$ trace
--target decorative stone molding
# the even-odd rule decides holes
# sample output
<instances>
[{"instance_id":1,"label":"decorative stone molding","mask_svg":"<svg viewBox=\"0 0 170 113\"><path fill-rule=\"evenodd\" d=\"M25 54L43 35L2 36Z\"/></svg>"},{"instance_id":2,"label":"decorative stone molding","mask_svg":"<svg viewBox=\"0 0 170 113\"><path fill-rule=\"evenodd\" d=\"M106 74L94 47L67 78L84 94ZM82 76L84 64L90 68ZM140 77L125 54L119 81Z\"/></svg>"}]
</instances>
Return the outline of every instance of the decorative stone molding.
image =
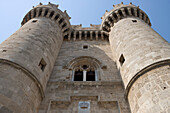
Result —
<instances>
[{"instance_id":1,"label":"decorative stone molding","mask_svg":"<svg viewBox=\"0 0 170 113\"><path fill-rule=\"evenodd\" d=\"M42 101L43 100L44 96L45 98L43 88L41 84L38 79L39 78L35 78L37 77L33 75L30 71L26 69L22 66L18 64L8 60L4 59L0 59L0 63L3 63L11 65L15 67L16 68L20 69L26 73L27 73L28 77L29 77L34 80L36 84L39 89L41 97Z\"/></svg>"},{"instance_id":2,"label":"decorative stone molding","mask_svg":"<svg viewBox=\"0 0 170 113\"><path fill-rule=\"evenodd\" d=\"M101 67L101 62L94 58L86 56L81 56L83 57L79 57L72 60L67 64L67 68L72 70L72 69L78 65L81 65L83 63L87 64L91 64L95 69L96 67L96 69Z\"/></svg>"},{"instance_id":3,"label":"decorative stone molding","mask_svg":"<svg viewBox=\"0 0 170 113\"><path fill-rule=\"evenodd\" d=\"M82 72L84 73L85 70L85 73L88 71L94 71L95 73L95 81L97 81L101 80L101 75L100 77L101 69L101 65L100 61L99 61L96 59L91 57L85 56L81 57L79 57L74 59L68 63L66 67L68 67L66 68L73 72L72 75L72 82L74 79L74 75L75 71L84 71ZM86 78L86 74L84 74L83 73L83 78L84 77ZM86 81L86 79L82 79L84 80L82 81ZM84 67L85 65L85 69Z\"/></svg>"},{"instance_id":4,"label":"decorative stone molding","mask_svg":"<svg viewBox=\"0 0 170 113\"><path fill-rule=\"evenodd\" d=\"M106 87L106 86L110 86L114 87L115 84L115 86L118 85L122 85L122 81L115 81L117 80L113 81L91 81L87 82L77 81L78 82L70 81L55 81L49 80L48 85L60 86L73 87L79 87L83 88L88 87L98 87L99 88L103 86ZM56 89L57 90L60 88L58 87L54 87L54 91Z\"/></svg>"},{"instance_id":5,"label":"decorative stone molding","mask_svg":"<svg viewBox=\"0 0 170 113\"><path fill-rule=\"evenodd\" d=\"M137 73L130 81L127 86L125 90L125 98L127 99L128 98L128 94L130 89L136 80L140 77L145 73L156 68L166 65L170 65L170 59L165 60L161 61L160 61L150 65L146 67Z\"/></svg>"}]
</instances>

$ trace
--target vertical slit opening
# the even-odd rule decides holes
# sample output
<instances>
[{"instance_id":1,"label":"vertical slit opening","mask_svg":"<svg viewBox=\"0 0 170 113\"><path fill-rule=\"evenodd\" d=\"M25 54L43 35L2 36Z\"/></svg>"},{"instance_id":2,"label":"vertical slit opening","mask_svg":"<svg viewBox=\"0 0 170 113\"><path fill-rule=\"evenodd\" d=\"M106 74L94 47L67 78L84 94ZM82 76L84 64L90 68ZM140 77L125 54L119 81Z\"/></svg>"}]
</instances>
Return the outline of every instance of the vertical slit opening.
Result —
<instances>
[{"instance_id":1,"label":"vertical slit opening","mask_svg":"<svg viewBox=\"0 0 170 113\"><path fill-rule=\"evenodd\" d=\"M71 38L75 37L74 36L74 32L72 30L71 34Z\"/></svg>"},{"instance_id":2,"label":"vertical slit opening","mask_svg":"<svg viewBox=\"0 0 170 113\"><path fill-rule=\"evenodd\" d=\"M82 33L82 39L85 38L85 34L83 30Z\"/></svg>"},{"instance_id":3,"label":"vertical slit opening","mask_svg":"<svg viewBox=\"0 0 170 113\"><path fill-rule=\"evenodd\" d=\"M64 20L62 17L59 21L59 24L61 24Z\"/></svg>"},{"instance_id":4,"label":"vertical slit opening","mask_svg":"<svg viewBox=\"0 0 170 113\"><path fill-rule=\"evenodd\" d=\"M92 39L95 40L96 40L96 34L94 30L92 33Z\"/></svg>"},{"instance_id":5,"label":"vertical slit opening","mask_svg":"<svg viewBox=\"0 0 170 113\"><path fill-rule=\"evenodd\" d=\"M25 24L27 22L27 18L25 18Z\"/></svg>"},{"instance_id":6,"label":"vertical slit opening","mask_svg":"<svg viewBox=\"0 0 170 113\"><path fill-rule=\"evenodd\" d=\"M64 33L68 31L69 29L69 28L65 30L64 29Z\"/></svg>"},{"instance_id":7,"label":"vertical slit opening","mask_svg":"<svg viewBox=\"0 0 170 113\"><path fill-rule=\"evenodd\" d=\"M58 14L57 14L54 19L55 20L57 20L58 19L60 15Z\"/></svg>"},{"instance_id":8,"label":"vertical slit opening","mask_svg":"<svg viewBox=\"0 0 170 113\"><path fill-rule=\"evenodd\" d=\"M113 23L113 19L110 17L108 17L108 20L112 23Z\"/></svg>"},{"instance_id":9,"label":"vertical slit opening","mask_svg":"<svg viewBox=\"0 0 170 113\"><path fill-rule=\"evenodd\" d=\"M31 10L28 15L28 18L30 21L31 17Z\"/></svg>"},{"instance_id":10,"label":"vertical slit opening","mask_svg":"<svg viewBox=\"0 0 170 113\"><path fill-rule=\"evenodd\" d=\"M109 39L108 38L108 36L104 33L103 35L105 40Z\"/></svg>"},{"instance_id":11,"label":"vertical slit opening","mask_svg":"<svg viewBox=\"0 0 170 113\"><path fill-rule=\"evenodd\" d=\"M137 17L141 16L139 14L139 9L137 9Z\"/></svg>"},{"instance_id":12,"label":"vertical slit opening","mask_svg":"<svg viewBox=\"0 0 170 113\"><path fill-rule=\"evenodd\" d=\"M132 15L135 16L135 13L133 8L131 8Z\"/></svg>"},{"instance_id":13,"label":"vertical slit opening","mask_svg":"<svg viewBox=\"0 0 170 113\"><path fill-rule=\"evenodd\" d=\"M114 12L113 14L114 18L117 19L118 19L118 17Z\"/></svg>"},{"instance_id":14,"label":"vertical slit opening","mask_svg":"<svg viewBox=\"0 0 170 113\"><path fill-rule=\"evenodd\" d=\"M111 27L109 23L108 25L108 22L105 22L105 25L109 27Z\"/></svg>"},{"instance_id":15,"label":"vertical slit opening","mask_svg":"<svg viewBox=\"0 0 170 113\"><path fill-rule=\"evenodd\" d=\"M96 36L95 32L92 32L92 37L95 38Z\"/></svg>"},{"instance_id":16,"label":"vertical slit opening","mask_svg":"<svg viewBox=\"0 0 170 113\"><path fill-rule=\"evenodd\" d=\"M44 16L47 16L48 12L48 8L47 10L46 8Z\"/></svg>"},{"instance_id":17,"label":"vertical slit opening","mask_svg":"<svg viewBox=\"0 0 170 113\"><path fill-rule=\"evenodd\" d=\"M79 32L77 30L76 35L76 39L79 39Z\"/></svg>"},{"instance_id":18,"label":"vertical slit opening","mask_svg":"<svg viewBox=\"0 0 170 113\"><path fill-rule=\"evenodd\" d=\"M62 26L62 29L68 24L64 23Z\"/></svg>"},{"instance_id":19,"label":"vertical slit opening","mask_svg":"<svg viewBox=\"0 0 170 113\"><path fill-rule=\"evenodd\" d=\"M101 32L99 30L98 35L98 37L101 38Z\"/></svg>"},{"instance_id":20,"label":"vertical slit opening","mask_svg":"<svg viewBox=\"0 0 170 113\"><path fill-rule=\"evenodd\" d=\"M125 10L126 15L129 15L129 13L126 7Z\"/></svg>"},{"instance_id":21,"label":"vertical slit opening","mask_svg":"<svg viewBox=\"0 0 170 113\"><path fill-rule=\"evenodd\" d=\"M34 13L33 18L36 17L36 9L34 9Z\"/></svg>"},{"instance_id":22,"label":"vertical slit opening","mask_svg":"<svg viewBox=\"0 0 170 113\"><path fill-rule=\"evenodd\" d=\"M103 27L104 32L105 31L109 31L105 28L107 27Z\"/></svg>"},{"instance_id":23,"label":"vertical slit opening","mask_svg":"<svg viewBox=\"0 0 170 113\"><path fill-rule=\"evenodd\" d=\"M90 38L90 33L91 32L87 31L87 38Z\"/></svg>"},{"instance_id":24,"label":"vertical slit opening","mask_svg":"<svg viewBox=\"0 0 170 113\"><path fill-rule=\"evenodd\" d=\"M41 16L42 12L42 7L39 11L38 17L39 16Z\"/></svg>"},{"instance_id":25,"label":"vertical slit opening","mask_svg":"<svg viewBox=\"0 0 170 113\"><path fill-rule=\"evenodd\" d=\"M64 40L68 40L68 34L64 36Z\"/></svg>"},{"instance_id":26,"label":"vertical slit opening","mask_svg":"<svg viewBox=\"0 0 170 113\"><path fill-rule=\"evenodd\" d=\"M51 18L54 14L54 11L52 11L49 17Z\"/></svg>"},{"instance_id":27,"label":"vertical slit opening","mask_svg":"<svg viewBox=\"0 0 170 113\"><path fill-rule=\"evenodd\" d=\"M144 20L144 14L142 13L141 12L142 16L142 20Z\"/></svg>"},{"instance_id":28,"label":"vertical slit opening","mask_svg":"<svg viewBox=\"0 0 170 113\"><path fill-rule=\"evenodd\" d=\"M123 17L123 14L121 10L118 10L119 15L122 17Z\"/></svg>"}]
</instances>

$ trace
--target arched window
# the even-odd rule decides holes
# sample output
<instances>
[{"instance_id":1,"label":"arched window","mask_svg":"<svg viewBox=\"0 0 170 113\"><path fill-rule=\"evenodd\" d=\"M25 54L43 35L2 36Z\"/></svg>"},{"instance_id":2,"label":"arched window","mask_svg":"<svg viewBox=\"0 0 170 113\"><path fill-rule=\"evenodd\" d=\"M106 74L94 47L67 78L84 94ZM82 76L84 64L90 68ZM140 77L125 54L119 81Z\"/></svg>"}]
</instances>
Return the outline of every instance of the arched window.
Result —
<instances>
[{"instance_id":1,"label":"arched window","mask_svg":"<svg viewBox=\"0 0 170 113\"><path fill-rule=\"evenodd\" d=\"M73 79L75 81L97 81L97 70L92 66L90 64L84 63L84 64L76 66L74 70L73 71L73 76L74 74Z\"/></svg>"},{"instance_id":2,"label":"arched window","mask_svg":"<svg viewBox=\"0 0 170 113\"><path fill-rule=\"evenodd\" d=\"M72 81L96 81L100 80L100 62L97 60L91 57L81 57L77 58L73 60L67 65L68 67L72 72Z\"/></svg>"}]
</instances>

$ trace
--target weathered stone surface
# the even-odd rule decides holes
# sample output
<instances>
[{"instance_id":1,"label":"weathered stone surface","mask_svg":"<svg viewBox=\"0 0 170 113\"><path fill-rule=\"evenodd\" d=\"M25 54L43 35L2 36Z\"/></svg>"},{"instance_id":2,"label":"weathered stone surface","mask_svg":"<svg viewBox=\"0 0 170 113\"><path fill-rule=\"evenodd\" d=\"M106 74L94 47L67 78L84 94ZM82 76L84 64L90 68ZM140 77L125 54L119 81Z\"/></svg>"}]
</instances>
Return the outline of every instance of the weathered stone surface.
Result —
<instances>
[{"instance_id":1,"label":"weathered stone surface","mask_svg":"<svg viewBox=\"0 0 170 113\"><path fill-rule=\"evenodd\" d=\"M50 4L45 6L38 6L30 11L25 17L22 23L22 27L18 30L0 45L0 73L1 71L0 80L0 89L1 87L0 94L3 101L8 100L6 104L1 100L0 103L7 108L8 108L13 112L18 113L22 112L23 113L37 113L39 108L40 103L44 97L44 92L46 88L46 85L55 63L56 58L58 54L63 41L63 36L64 36L62 31L64 27L62 25L64 21L61 21L56 19L52 19L53 16L56 16L57 11L60 15L61 18L63 16L68 17L67 13L62 12L53 5ZM37 7L41 9L39 11ZM53 10L48 11L52 8ZM67 25L70 26L67 22ZM55 9L55 14L54 12Z\"/></svg>"},{"instance_id":2,"label":"weathered stone surface","mask_svg":"<svg viewBox=\"0 0 170 113\"><path fill-rule=\"evenodd\" d=\"M139 9L135 11L134 7L126 6L128 9L124 8L124 5L119 5L117 9L110 11L114 14L117 14L117 22L114 22L114 26L110 28L110 32L108 29L109 35L109 39L112 51L113 51L113 57L116 62L117 66L120 71L121 76L125 87L125 97L128 99L132 113L148 113L155 112L159 113L163 112L167 112L170 104L167 102L170 100L165 97L169 97L169 90L160 91L168 87L168 81L170 80L169 73L169 68L163 69L162 65L169 65L170 59L170 47L169 43L165 40L149 26L149 20L146 14L142 13ZM147 71L150 74L149 77L154 77L156 84L154 84L154 80L151 81L144 76ZM119 9L123 8L126 12L126 16L122 15L119 10ZM155 102L156 101L162 100L160 107L157 102L155 103L151 102L153 97ZM161 75L167 78L163 83L160 77ZM157 68L157 73L154 73L155 68ZM106 23L109 20L105 20ZM150 90L147 93L146 90ZM143 15L141 18L140 14ZM166 100L164 101L163 96ZM158 93L161 95L156 95ZM138 15L135 14L138 13Z\"/></svg>"},{"instance_id":3,"label":"weathered stone surface","mask_svg":"<svg viewBox=\"0 0 170 113\"><path fill-rule=\"evenodd\" d=\"M54 101L57 104L51 104L51 112L54 113L58 111L58 112L65 113L73 113L78 112L78 103L81 101L89 101L90 103L90 113L101 113L105 112L114 113L118 113L119 109L124 113L130 113L129 107L128 104L124 98L124 90L120 76L112 57L112 53L110 48L110 44L106 41L85 41L81 40L83 41L67 41L63 42L63 43L56 61L55 64L52 74L48 83L45 98L41 105L40 112L38 113L45 113L45 112L49 107L50 100ZM73 74L72 74L74 70L70 67L72 61L75 62L83 57L92 62L96 59L99 63L98 71L99 71L98 75L100 79L97 81L74 81L72 80ZM83 45L88 45L88 49L83 49ZM108 67L106 69L102 69L103 65L104 66ZM94 60L89 60L92 59Z\"/></svg>"},{"instance_id":4,"label":"weathered stone surface","mask_svg":"<svg viewBox=\"0 0 170 113\"><path fill-rule=\"evenodd\" d=\"M170 98L170 86L168 83L170 76L170 69L169 65L164 65L166 66L159 67L152 70L146 73L139 78L133 85L129 92L128 99L130 104L131 110L134 113L159 113L163 112L168 113Z\"/></svg>"},{"instance_id":5,"label":"weathered stone surface","mask_svg":"<svg viewBox=\"0 0 170 113\"><path fill-rule=\"evenodd\" d=\"M170 45L157 33L151 28L151 23L146 13L131 3L127 5L122 4L114 5L114 9L110 11L106 11L103 17L101 25L93 25L92 23L90 28L82 28L82 25L70 25L69 19L70 19L66 11L62 12L57 5L49 3L48 5L44 5L40 4L29 11L24 18L22 22L22 27L0 45L0 113L132 113L170 113L170 107Z\"/></svg>"},{"instance_id":6,"label":"weathered stone surface","mask_svg":"<svg viewBox=\"0 0 170 113\"><path fill-rule=\"evenodd\" d=\"M170 57L170 46L168 42L166 41L149 26L140 19L138 18L131 17L120 20L118 23L115 24L110 33L110 37L109 38L113 52L113 56L117 63L118 69L120 69L120 71L125 87L126 88L131 79L140 71L148 66L161 61L168 60ZM125 59L125 61L121 67L120 62L119 60L121 55L123 55ZM135 23L131 21L133 20L137 20L137 22Z\"/></svg>"}]
</instances>

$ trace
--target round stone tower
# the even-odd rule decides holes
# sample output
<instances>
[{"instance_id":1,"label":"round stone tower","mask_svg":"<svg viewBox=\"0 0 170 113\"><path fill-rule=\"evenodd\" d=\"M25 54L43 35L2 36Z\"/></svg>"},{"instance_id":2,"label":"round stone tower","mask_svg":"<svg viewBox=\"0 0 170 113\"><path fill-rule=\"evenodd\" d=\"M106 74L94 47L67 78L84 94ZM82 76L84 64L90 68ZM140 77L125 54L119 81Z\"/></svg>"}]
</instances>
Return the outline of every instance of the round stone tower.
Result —
<instances>
[{"instance_id":1,"label":"round stone tower","mask_svg":"<svg viewBox=\"0 0 170 113\"><path fill-rule=\"evenodd\" d=\"M149 113L168 112L168 106L170 106L169 102L170 98L170 83L168 78L170 77L170 44L165 40L156 32L151 28L151 24L149 19L147 15L140 9L136 6L131 3L129 5L125 5L122 3L117 5L114 5L114 9L109 12L107 10L102 18L103 20L101 26L103 30L109 33L109 39L114 58L116 62L122 78L124 84L125 90L125 98L127 98L129 102L132 113Z\"/></svg>"},{"instance_id":2,"label":"round stone tower","mask_svg":"<svg viewBox=\"0 0 170 113\"><path fill-rule=\"evenodd\" d=\"M18 30L0 45L0 73L1 71L0 80L0 106L0 111L4 113L37 113L40 103L44 97L44 92L48 80L52 70L59 51L64 37L68 36L69 32L70 26L69 20L70 18L66 12L66 11L62 12L62 11L58 9L58 5L55 5L50 3L47 5L43 5L41 4L35 7L27 13L22 22L22 27Z\"/></svg>"}]
</instances>

